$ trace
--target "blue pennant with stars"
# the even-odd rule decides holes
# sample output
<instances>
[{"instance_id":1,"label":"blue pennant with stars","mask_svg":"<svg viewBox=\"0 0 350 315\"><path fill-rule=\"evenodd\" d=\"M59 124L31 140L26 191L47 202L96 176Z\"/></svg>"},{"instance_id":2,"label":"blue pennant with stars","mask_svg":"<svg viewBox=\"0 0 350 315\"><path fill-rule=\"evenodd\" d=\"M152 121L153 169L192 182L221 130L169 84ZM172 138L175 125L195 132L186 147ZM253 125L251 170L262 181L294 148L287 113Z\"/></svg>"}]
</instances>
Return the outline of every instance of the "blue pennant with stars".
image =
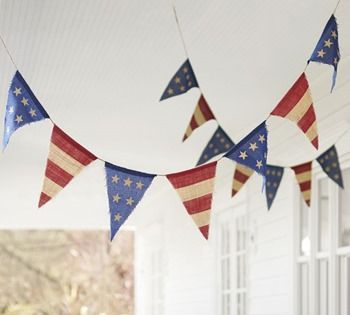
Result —
<instances>
[{"instance_id":1,"label":"blue pennant with stars","mask_svg":"<svg viewBox=\"0 0 350 315\"><path fill-rule=\"evenodd\" d=\"M327 64L333 66L334 70L332 82L332 91L335 85L337 73L337 69L340 58L340 53L338 41L338 31L336 19L334 15L332 15L327 23L319 41L308 62L312 61Z\"/></svg>"},{"instance_id":2,"label":"blue pennant with stars","mask_svg":"<svg viewBox=\"0 0 350 315\"><path fill-rule=\"evenodd\" d=\"M143 173L119 167L106 162L105 164L107 187L109 203L110 215L111 237L111 241L115 235L142 198L152 182L154 175Z\"/></svg>"},{"instance_id":3,"label":"blue pennant with stars","mask_svg":"<svg viewBox=\"0 0 350 315\"><path fill-rule=\"evenodd\" d=\"M343 183L342 175L340 166L337 152L335 147L334 145L326 151L317 158L318 163L319 163L323 170L328 176L331 179L336 183L342 188L344 188Z\"/></svg>"},{"instance_id":4,"label":"blue pennant with stars","mask_svg":"<svg viewBox=\"0 0 350 315\"><path fill-rule=\"evenodd\" d=\"M254 170L265 177L266 171L267 147L267 134L266 121L265 121L257 127L249 134L229 151L224 156L235 161L240 164L244 165Z\"/></svg>"},{"instance_id":5,"label":"blue pennant with stars","mask_svg":"<svg viewBox=\"0 0 350 315\"><path fill-rule=\"evenodd\" d=\"M233 142L226 133L219 125L212 137L203 151L197 164L198 165L202 164L206 162L212 158L222 153L226 152L234 146Z\"/></svg>"},{"instance_id":6,"label":"blue pennant with stars","mask_svg":"<svg viewBox=\"0 0 350 315\"><path fill-rule=\"evenodd\" d=\"M45 110L37 99L24 79L21 74L17 71L14 76L11 83L8 93L8 97L6 106L5 121L5 127L3 139L3 150L6 147L12 134L19 128L27 124L45 119L49 117Z\"/></svg>"},{"instance_id":7,"label":"blue pennant with stars","mask_svg":"<svg viewBox=\"0 0 350 315\"><path fill-rule=\"evenodd\" d=\"M270 209L277 193L277 191L280 185L283 175L284 171L283 167L268 165L266 165L266 173L265 190L268 209Z\"/></svg>"},{"instance_id":8,"label":"blue pennant with stars","mask_svg":"<svg viewBox=\"0 0 350 315\"><path fill-rule=\"evenodd\" d=\"M175 96L185 93L189 90L194 87L198 87L198 83L191 65L189 59L187 59L175 74L169 83L159 101Z\"/></svg>"}]
</instances>

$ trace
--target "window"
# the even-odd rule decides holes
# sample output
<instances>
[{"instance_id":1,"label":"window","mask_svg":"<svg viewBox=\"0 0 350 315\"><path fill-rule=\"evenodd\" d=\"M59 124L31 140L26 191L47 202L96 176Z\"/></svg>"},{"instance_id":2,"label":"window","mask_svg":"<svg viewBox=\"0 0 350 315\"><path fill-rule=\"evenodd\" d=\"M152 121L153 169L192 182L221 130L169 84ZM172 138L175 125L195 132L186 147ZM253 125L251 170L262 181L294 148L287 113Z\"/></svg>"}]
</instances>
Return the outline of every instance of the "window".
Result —
<instances>
[{"instance_id":1,"label":"window","mask_svg":"<svg viewBox=\"0 0 350 315\"><path fill-rule=\"evenodd\" d=\"M162 250L154 250L151 254L151 276L150 274L151 280L151 310L152 310L151 314L156 315L162 315L163 313L163 263L162 254L163 256Z\"/></svg>"}]
</instances>

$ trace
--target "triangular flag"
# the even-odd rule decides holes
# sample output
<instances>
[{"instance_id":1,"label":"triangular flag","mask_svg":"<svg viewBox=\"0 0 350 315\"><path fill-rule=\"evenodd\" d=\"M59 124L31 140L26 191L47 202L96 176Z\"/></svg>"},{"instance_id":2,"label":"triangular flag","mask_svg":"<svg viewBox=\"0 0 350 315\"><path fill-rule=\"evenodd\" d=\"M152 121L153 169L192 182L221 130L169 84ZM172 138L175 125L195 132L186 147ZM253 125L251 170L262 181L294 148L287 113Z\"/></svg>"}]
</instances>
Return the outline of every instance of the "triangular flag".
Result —
<instances>
[{"instance_id":1,"label":"triangular flag","mask_svg":"<svg viewBox=\"0 0 350 315\"><path fill-rule=\"evenodd\" d=\"M265 121L257 127L227 153L224 156L235 161L240 164L244 165L252 169L258 173L264 176L266 171L267 147L267 136L266 121Z\"/></svg>"},{"instance_id":2,"label":"triangular flag","mask_svg":"<svg viewBox=\"0 0 350 315\"><path fill-rule=\"evenodd\" d=\"M55 196L77 175L79 174L82 169L96 159L94 155L76 142L55 125L52 132L48 158L46 168L44 182L42 191L39 202L39 207L42 206Z\"/></svg>"},{"instance_id":3,"label":"triangular flag","mask_svg":"<svg viewBox=\"0 0 350 315\"><path fill-rule=\"evenodd\" d=\"M290 120L297 124L307 137L315 148L318 149L318 132L317 127L316 116L310 91L308 82L304 72L302 74L283 98L271 113L271 115L280 116Z\"/></svg>"},{"instance_id":4,"label":"triangular flag","mask_svg":"<svg viewBox=\"0 0 350 315\"><path fill-rule=\"evenodd\" d=\"M151 184L155 175L143 173L119 167L106 162L105 165L106 176L110 215L111 241L120 228L138 204Z\"/></svg>"},{"instance_id":5,"label":"triangular flag","mask_svg":"<svg viewBox=\"0 0 350 315\"><path fill-rule=\"evenodd\" d=\"M311 193L312 170L312 161L306 163L292 167L293 170L296 176L300 189L300 190L307 205L310 207Z\"/></svg>"},{"instance_id":6,"label":"triangular flag","mask_svg":"<svg viewBox=\"0 0 350 315\"><path fill-rule=\"evenodd\" d=\"M12 134L18 129L24 125L39 121L44 119L49 118L49 116L35 96L26 82L20 73L16 71L11 83L8 93L8 97L6 106L5 121L5 127L3 139L3 150L6 147Z\"/></svg>"},{"instance_id":7,"label":"triangular flag","mask_svg":"<svg viewBox=\"0 0 350 315\"><path fill-rule=\"evenodd\" d=\"M189 214L205 238L208 239L209 228L212 198L216 169L216 161L190 170L167 175L167 178L176 190Z\"/></svg>"},{"instance_id":8,"label":"triangular flag","mask_svg":"<svg viewBox=\"0 0 350 315\"><path fill-rule=\"evenodd\" d=\"M215 121L215 117L210 108L203 95L201 95L199 99L194 112L192 116L189 124L184 135L183 140L184 141L191 135L194 130L208 121L214 119Z\"/></svg>"},{"instance_id":9,"label":"triangular flag","mask_svg":"<svg viewBox=\"0 0 350 315\"><path fill-rule=\"evenodd\" d=\"M265 190L268 209L270 209L274 200L281 182L283 175L284 172L284 168L282 167L277 166L267 165L266 175Z\"/></svg>"},{"instance_id":10,"label":"triangular flag","mask_svg":"<svg viewBox=\"0 0 350 315\"><path fill-rule=\"evenodd\" d=\"M340 167L338 156L335 146L334 145L326 151L317 158L317 160L325 173L327 174L329 178L333 180L336 183L342 188L344 188L343 184L342 173Z\"/></svg>"},{"instance_id":11,"label":"triangular flag","mask_svg":"<svg viewBox=\"0 0 350 315\"><path fill-rule=\"evenodd\" d=\"M198 165L202 164L206 162L212 158L222 153L226 152L234 146L233 142L226 133L219 125L212 137L203 151L197 164Z\"/></svg>"},{"instance_id":12,"label":"triangular flag","mask_svg":"<svg viewBox=\"0 0 350 315\"><path fill-rule=\"evenodd\" d=\"M237 163L233 178L232 187L232 197L236 195L248 180L252 175L254 172L255 171L250 168L245 166Z\"/></svg>"},{"instance_id":13,"label":"triangular flag","mask_svg":"<svg viewBox=\"0 0 350 315\"><path fill-rule=\"evenodd\" d=\"M189 59L187 59L178 70L170 81L163 94L160 99L160 101L175 96L185 93L189 90L194 87L198 87L198 83L197 81L191 65Z\"/></svg>"},{"instance_id":14,"label":"triangular flag","mask_svg":"<svg viewBox=\"0 0 350 315\"><path fill-rule=\"evenodd\" d=\"M340 53L338 41L338 29L336 19L333 14L328 21L318 42L308 62L312 61L327 64L333 66L334 70L332 82L332 91L335 85L337 73L337 68L340 58Z\"/></svg>"}]
</instances>

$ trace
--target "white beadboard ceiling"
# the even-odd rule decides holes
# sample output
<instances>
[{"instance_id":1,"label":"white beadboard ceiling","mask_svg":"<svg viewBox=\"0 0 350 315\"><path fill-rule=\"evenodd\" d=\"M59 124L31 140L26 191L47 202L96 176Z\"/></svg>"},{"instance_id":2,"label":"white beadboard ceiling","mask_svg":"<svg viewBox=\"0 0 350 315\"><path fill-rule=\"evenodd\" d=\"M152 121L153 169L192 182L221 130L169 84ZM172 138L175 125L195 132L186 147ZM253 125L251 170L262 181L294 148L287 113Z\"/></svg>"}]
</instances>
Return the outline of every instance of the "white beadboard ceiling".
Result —
<instances>
[{"instance_id":1,"label":"white beadboard ceiling","mask_svg":"<svg viewBox=\"0 0 350 315\"><path fill-rule=\"evenodd\" d=\"M184 95L160 102L159 98L170 78L186 58L177 29L170 1L166 0L68 0L2 0L0 6L0 31L20 71L55 122L75 139L98 156L120 166L155 173L167 173L193 167L206 143L217 126L213 121L195 131L189 140L182 144L181 140L199 96L199 90L193 89ZM193 67L204 94L221 125L236 142L265 118L301 73L322 31L338 0L290 0L248 1L226 0L217 1L203 0L192 1L176 0L175 4ZM89 167L53 200L39 211L36 207L41 188L52 125L47 121L21 128L13 136L7 150L0 158L0 228L107 228L109 223L103 164L98 161ZM342 0L337 12L341 53L337 85L330 95L332 68L325 65L311 64L307 71L319 123L321 151L329 147L350 124L350 2ZM291 122L274 117L268 121L270 142L269 163L291 165L311 159L318 154L299 130ZM15 70L2 46L0 46L0 117L4 116L8 85ZM164 179L157 179L145 198L145 205L136 209L133 219L152 212L152 198L168 198L171 203L176 196L165 192L171 189ZM226 177L231 177L233 168L229 165L224 173Z\"/></svg>"}]
</instances>

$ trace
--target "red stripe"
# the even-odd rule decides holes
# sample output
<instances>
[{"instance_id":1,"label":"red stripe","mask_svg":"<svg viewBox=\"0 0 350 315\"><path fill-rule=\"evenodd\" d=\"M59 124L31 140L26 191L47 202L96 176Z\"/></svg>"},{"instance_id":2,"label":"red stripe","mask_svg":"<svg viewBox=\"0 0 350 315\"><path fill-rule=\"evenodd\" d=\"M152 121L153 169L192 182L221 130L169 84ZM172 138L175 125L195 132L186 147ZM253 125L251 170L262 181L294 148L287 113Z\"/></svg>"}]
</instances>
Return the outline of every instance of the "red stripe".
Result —
<instances>
[{"instance_id":1,"label":"red stripe","mask_svg":"<svg viewBox=\"0 0 350 315\"><path fill-rule=\"evenodd\" d=\"M192 185L200 182L214 177L215 175L217 161L192 169L177 173L175 173L167 175L168 180L170 181L175 189L183 187Z\"/></svg>"},{"instance_id":2,"label":"red stripe","mask_svg":"<svg viewBox=\"0 0 350 315\"><path fill-rule=\"evenodd\" d=\"M303 192L307 191L311 189L311 180L301 183L299 183L300 189Z\"/></svg>"},{"instance_id":3,"label":"red stripe","mask_svg":"<svg viewBox=\"0 0 350 315\"><path fill-rule=\"evenodd\" d=\"M51 141L53 143L66 153L85 166L89 164L91 161L96 160L96 156L95 156L78 143L71 138L55 125L52 132Z\"/></svg>"},{"instance_id":4,"label":"red stripe","mask_svg":"<svg viewBox=\"0 0 350 315\"><path fill-rule=\"evenodd\" d=\"M232 189L231 197L232 196L233 197L238 191L234 189Z\"/></svg>"},{"instance_id":5,"label":"red stripe","mask_svg":"<svg viewBox=\"0 0 350 315\"><path fill-rule=\"evenodd\" d=\"M236 180L243 184L251 177L249 176L248 176L242 173L238 170L236 168L234 176L234 180Z\"/></svg>"},{"instance_id":6,"label":"red stripe","mask_svg":"<svg viewBox=\"0 0 350 315\"><path fill-rule=\"evenodd\" d=\"M296 174L303 173L303 172L310 171L312 166L312 162L308 162L306 163L292 167L292 168Z\"/></svg>"},{"instance_id":7,"label":"red stripe","mask_svg":"<svg viewBox=\"0 0 350 315\"><path fill-rule=\"evenodd\" d=\"M210 209L211 208L212 194L211 192L210 194L204 195L204 196L183 202L184 205L190 215L202 212Z\"/></svg>"},{"instance_id":8,"label":"red stripe","mask_svg":"<svg viewBox=\"0 0 350 315\"><path fill-rule=\"evenodd\" d=\"M318 149L319 144L318 141L318 137L315 137L311 142L316 149Z\"/></svg>"},{"instance_id":9,"label":"red stripe","mask_svg":"<svg viewBox=\"0 0 350 315\"><path fill-rule=\"evenodd\" d=\"M42 206L48 202L51 198L52 197L50 197L44 193L42 191L41 193L38 207L40 208Z\"/></svg>"},{"instance_id":10,"label":"red stripe","mask_svg":"<svg viewBox=\"0 0 350 315\"><path fill-rule=\"evenodd\" d=\"M311 105L307 111L303 116L297 123L304 133L308 130L315 121L316 119L315 113L313 105Z\"/></svg>"},{"instance_id":11,"label":"red stripe","mask_svg":"<svg viewBox=\"0 0 350 315\"><path fill-rule=\"evenodd\" d=\"M211 110L203 95L201 95L199 101L198 100L198 105L202 113L206 120L207 121L213 119L215 119L214 115Z\"/></svg>"},{"instance_id":12,"label":"red stripe","mask_svg":"<svg viewBox=\"0 0 350 315\"><path fill-rule=\"evenodd\" d=\"M284 117L292 110L306 92L309 86L304 72L298 79L293 85L287 93L282 99L271 113L271 115L274 115Z\"/></svg>"},{"instance_id":13,"label":"red stripe","mask_svg":"<svg viewBox=\"0 0 350 315\"><path fill-rule=\"evenodd\" d=\"M310 207L310 199L306 200L305 199L306 204Z\"/></svg>"},{"instance_id":14,"label":"red stripe","mask_svg":"<svg viewBox=\"0 0 350 315\"><path fill-rule=\"evenodd\" d=\"M68 173L59 166L54 163L50 160L48 158L47 165L45 175L51 180L57 184L62 187L64 187L70 182L73 177L72 175Z\"/></svg>"},{"instance_id":15,"label":"red stripe","mask_svg":"<svg viewBox=\"0 0 350 315\"><path fill-rule=\"evenodd\" d=\"M192 130L192 131L198 127L198 125L193 115L190 122L190 126Z\"/></svg>"},{"instance_id":16,"label":"red stripe","mask_svg":"<svg viewBox=\"0 0 350 315\"><path fill-rule=\"evenodd\" d=\"M199 228L200 231L205 238L208 239L209 229L209 225L205 225L207 226L203 226Z\"/></svg>"}]
</instances>

